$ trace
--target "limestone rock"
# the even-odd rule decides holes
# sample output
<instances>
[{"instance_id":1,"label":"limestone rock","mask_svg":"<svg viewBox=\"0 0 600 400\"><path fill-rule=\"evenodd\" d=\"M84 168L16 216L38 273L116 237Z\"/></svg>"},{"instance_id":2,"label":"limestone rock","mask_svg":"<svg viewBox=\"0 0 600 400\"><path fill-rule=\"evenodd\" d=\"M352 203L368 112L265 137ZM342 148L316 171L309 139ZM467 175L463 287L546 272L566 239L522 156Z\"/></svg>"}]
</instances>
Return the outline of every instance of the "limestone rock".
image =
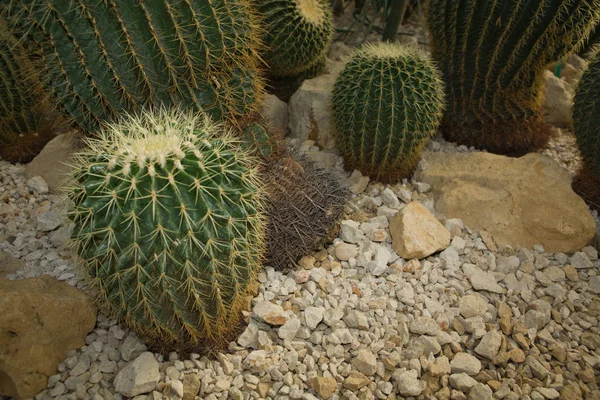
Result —
<instances>
[{"instance_id":1,"label":"limestone rock","mask_svg":"<svg viewBox=\"0 0 600 400\"><path fill-rule=\"evenodd\" d=\"M418 380L418 372L415 370L409 370L399 374L397 380L397 384L399 391L402 396L418 396L424 391L426 387L426 383Z\"/></svg>"},{"instance_id":2,"label":"limestone rock","mask_svg":"<svg viewBox=\"0 0 600 400\"><path fill-rule=\"evenodd\" d=\"M336 391L337 387L337 383L335 379L331 377L315 377L312 381L312 387L317 393L321 399L328 399Z\"/></svg>"},{"instance_id":3,"label":"limestone rock","mask_svg":"<svg viewBox=\"0 0 600 400\"><path fill-rule=\"evenodd\" d=\"M585 202L571 190L570 174L549 157L535 153L518 158L512 158L480 152L450 154L425 152L424 156L429 168L418 172L416 178L431 185L435 200L436 211L450 218L461 218L466 225L477 231L484 230L491 234L498 246L526 247L530 248L540 243L546 251L569 254L579 250L591 242L596 233L594 221Z\"/></svg>"},{"instance_id":4,"label":"limestone rock","mask_svg":"<svg viewBox=\"0 0 600 400\"><path fill-rule=\"evenodd\" d=\"M148 352L144 352L133 361L124 367L116 376L114 380L115 391L129 397L133 397L145 393L153 391L160 380L159 364L152 353Z\"/></svg>"},{"instance_id":5,"label":"limestone rock","mask_svg":"<svg viewBox=\"0 0 600 400\"><path fill-rule=\"evenodd\" d=\"M68 352L85 344L86 335L94 328L96 320L96 309L88 295L64 282L60 282L48 275L43 275L39 277L13 281L0 278L0 345L0 394L21 398L33 397L46 387L48 377L56 374L58 364L64 360Z\"/></svg>"},{"instance_id":6,"label":"limestone rock","mask_svg":"<svg viewBox=\"0 0 600 400\"><path fill-rule=\"evenodd\" d=\"M480 371L482 366L480 361L475 357L469 354L461 352L454 355L452 359L450 364L452 373L455 374L465 373L469 375L477 375Z\"/></svg>"},{"instance_id":7,"label":"limestone rock","mask_svg":"<svg viewBox=\"0 0 600 400\"><path fill-rule=\"evenodd\" d=\"M353 359L352 364L357 370L367 376L371 376L376 372L377 368L376 358L374 354L368 350L360 350L357 356Z\"/></svg>"},{"instance_id":8,"label":"limestone rock","mask_svg":"<svg viewBox=\"0 0 600 400\"><path fill-rule=\"evenodd\" d=\"M83 146L81 139L79 134L73 132L60 135L48 142L44 148L30 163L26 165L26 178L29 179L39 176L43 178L47 184L50 193L57 193L60 186L71 169L65 164L70 161L72 154Z\"/></svg>"},{"instance_id":9,"label":"limestone rock","mask_svg":"<svg viewBox=\"0 0 600 400\"><path fill-rule=\"evenodd\" d=\"M421 259L448 247L450 243L450 233L424 206L417 202L412 202L407 205L398 213L391 218L389 225L389 229L393 240L392 246L397 254L406 259L416 258Z\"/></svg>"},{"instance_id":10,"label":"limestone rock","mask_svg":"<svg viewBox=\"0 0 600 400\"><path fill-rule=\"evenodd\" d=\"M279 326L284 325L287 321L287 315L281 306L270 302L271 301L262 301L255 306L253 310L253 317L259 321L264 322L271 325Z\"/></svg>"},{"instance_id":11,"label":"limestone rock","mask_svg":"<svg viewBox=\"0 0 600 400\"><path fill-rule=\"evenodd\" d=\"M328 64L329 69L329 73L304 81L302 85L290 99L289 104L289 120L288 125L291 137L300 139L301 142L308 140L313 140L320 147L328 150L334 148L335 145L333 135L334 126L331 116L329 104L334 83L342 67L339 63Z\"/></svg>"},{"instance_id":12,"label":"limestone rock","mask_svg":"<svg viewBox=\"0 0 600 400\"><path fill-rule=\"evenodd\" d=\"M10 274L12 274L18 271L25 266L25 262L20 259L15 257L7 251L0 251L0 279Z\"/></svg>"},{"instance_id":13,"label":"limestone rock","mask_svg":"<svg viewBox=\"0 0 600 400\"><path fill-rule=\"evenodd\" d=\"M573 115L572 111L573 101L573 95L570 91L567 82L555 76L553 72L547 70L543 72L546 83L544 95L544 100L542 108L545 115L545 121L550 124L566 128L573 126Z\"/></svg>"},{"instance_id":14,"label":"limestone rock","mask_svg":"<svg viewBox=\"0 0 600 400\"><path fill-rule=\"evenodd\" d=\"M469 318L477 316L483 316L487 312L488 306L488 301L483 296L471 294L463 297L459 300L459 311L462 316L466 318Z\"/></svg>"},{"instance_id":15,"label":"limestone rock","mask_svg":"<svg viewBox=\"0 0 600 400\"><path fill-rule=\"evenodd\" d=\"M288 123L288 105L276 96L272 94L266 94L263 103L262 114L270 125L280 131L285 133L287 131Z\"/></svg>"},{"instance_id":16,"label":"limestone rock","mask_svg":"<svg viewBox=\"0 0 600 400\"><path fill-rule=\"evenodd\" d=\"M490 331L484 335L475 350L476 353L490 360L494 359L498 353L502 342L502 336L496 331Z\"/></svg>"}]
</instances>

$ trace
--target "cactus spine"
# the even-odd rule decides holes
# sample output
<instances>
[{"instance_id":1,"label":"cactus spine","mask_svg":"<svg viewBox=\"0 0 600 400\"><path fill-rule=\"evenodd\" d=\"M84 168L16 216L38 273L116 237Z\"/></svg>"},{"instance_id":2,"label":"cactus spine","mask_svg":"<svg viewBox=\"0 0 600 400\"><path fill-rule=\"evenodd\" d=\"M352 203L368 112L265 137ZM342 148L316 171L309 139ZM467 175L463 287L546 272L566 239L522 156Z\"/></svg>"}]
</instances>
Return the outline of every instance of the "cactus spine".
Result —
<instances>
[{"instance_id":1,"label":"cactus spine","mask_svg":"<svg viewBox=\"0 0 600 400\"><path fill-rule=\"evenodd\" d=\"M234 121L258 109L263 90L263 83L259 74L257 49L259 42L253 9L247 0L214 0L209 2L192 0L24 0L29 19L34 23L33 35L43 46L49 73L48 85L79 126L88 131L98 130L101 122L114 119L120 114L154 107L171 106L204 111L215 119Z\"/></svg>"},{"instance_id":2,"label":"cactus spine","mask_svg":"<svg viewBox=\"0 0 600 400\"><path fill-rule=\"evenodd\" d=\"M543 121L540 112L543 89L543 71L549 63L557 61L578 48L590 33L600 12L600 0L519 0L495 1L471 0L430 0L428 6L427 17L432 43L432 54L442 70L447 87L448 108L444 120L444 133L448 139L467 145L485 149L502 154L519 155L544 147L550 136L550 131Z\"/></svg>"},{"instance_id":3,"label":"cactus spine","mask_svg":"<svg viewBox=\"0 0 600 400\"><path fill-rule=\"evenodd\" d=\"M29 162L54 135L52 131L58 120L45 96L38 73L38 65L12 31L6 18L0 17L0 156L4 160L11 162Z\"/></svg>"},{"instance_id":4,"label":"cactus spine","mask_svg":"<svg viewBox=\"0 0 600 400\"><path fill-rule=\"evenodd\" d=\"M76 156L73 175L74 183L68 194L74 205L69 215L74 224L72 244L102 303L113 317L123 321L149 342L175 349L196 347L204 340L218 341L234 329L249 295L255 288L255 278L262 259L264 245L263 190L257 175L258 161L242 150L231 134L205 117L173 111L162 111L125 119L102 128L98 139L86 139L89 148Z\"/></svg>"},{"instance_id":5,"label":"cactus spine","mask_svg":"<svg viewBox=\"0 0 600 400\"><path fill-rule=\"evenodd\" d=\"M357 169L374 179L387 183L393 183L410 175L419 159L420 152L429 137L435 134L443 114L444 104L443 86L439 73L431 61L416 49L395 44L367 45L356 52L345 66L335 83L333 93L333 117L336 129L336 143L344 158L348 170Z\"/></svg>"},{"instance_id":6,"label":"cactus spine","mask_svg":"<svg viewBox=\"0 0 600 400\"><path fill-rule=\"evenodd\" d=\"M265 48L263 57L269 66L272 76L287 76L296 75L317 66L333 38L334 31L332 15L329 2L325 0L256 0L259 12L262 17L262 22Z\"/></svg>"},{"instance_id":7,"label":"cactus spine","mask_svg":"<svg viewBox=\"0 0 600 400\"><path fill-rule=\"evenodd\" d=\"M596 57L590 64L579 82L574 99L573 113L574 129L577 143L583 158L583 166L573 181L573 189L593 207L600 210L600 58Z\"/></svg>"}]
</instances>

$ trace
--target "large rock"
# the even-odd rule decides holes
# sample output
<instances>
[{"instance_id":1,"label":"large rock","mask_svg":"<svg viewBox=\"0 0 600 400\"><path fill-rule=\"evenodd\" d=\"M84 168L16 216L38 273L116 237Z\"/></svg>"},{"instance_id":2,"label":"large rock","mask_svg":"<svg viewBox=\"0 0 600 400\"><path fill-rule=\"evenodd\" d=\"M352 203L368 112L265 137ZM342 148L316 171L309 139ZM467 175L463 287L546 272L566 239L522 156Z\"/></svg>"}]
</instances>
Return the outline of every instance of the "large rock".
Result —
<instances>
[{"instance_id":1,"label":"large rock","mask_svg":"<svg viewBox=\"0 0 600 400\"><path fill-rule=\"evenodd\" d=\"M50 193L57 193L61 185L64 181L71 169L66 165L70 162L72 154L83 147L80 135L74 132L60 135L50 141L44 148L30 163L26 165L26 176L27 180L40 175L47 183Z\"/></svg>"},{"instance_id":2,"label":"large rock","mask_svg":"<svg viewBox=\"0 0 600 400\"><path fill-rule=\"evenodd\" d=\"M32 398L45 388L49 376L56 374L58 364L64 360L68 352L85 344L86 335L94 328L96 320L96 309L88 295L77 289L48 275L43 275L39 277L13 281L0 278L0 394L11 396L17 398Z\"/></svg>"},{"instance_id":3,"label":"large rock","mask_svg":"<svg viewBox=\"0 0 600 400\"><path fill-rule=\"evenodd\" d=\"M424 258L449 246L450 242L450 233L424 206L417 202L411 202L391 218L389 224L389 228L392 239L392 247L397 254L406 259L418 258L419 259Z\"/></svg>"},{"instance_id":4,"label":"large rock","mask_svg":"<svg viewBox=\"0 0 600 400\"><path fill-rule=\"evenodd\" d=\"M591 243L595 235L595 223L585 202L572 191L569 173L550 158L540 154L531 154L518 158L512 158L481 152L448 154L425 152L423 156L429 165L426 169L417 173L417 179L430 184L435 198L436 211L450 218L460 218L469 228L490 233L499 246L525 247L530 248L541 243L546 251L558 253L572 253Z\"/></svg>"},{"instance_id":5,"label":"large rock","mask_svg":"<svg viewBox=\"0 0 600 400\"><path fill-rule=\"evenodd\" d=\"M543 110L545 121L550 124L561 127L568 128L573 126L573 114L572 110L573 102L573 94L570 89L570 85L566 81L555 76L553 72L545 70L544 77L546 81L546 85L544 95Z\"/></svg>"},{"instance_id":6,"label":"large rock","mask_svg":"<svg viewBox=\"0 0 600 400\"><path fill-rule=\"evenodd\" d=\"M289 121L290 137L297 138L302 142L308 140L312 140L321 148L328 149L333 149L335 145L333 135L334 126L330 113L330 107L331 95L334 83L342 68L343 64L338 62L334 63L329 62L328 67L329 73L321 75L315 78L304 81L302 85L291 98L289 102Z\"/></svg>"},{"instance_id":7,"label":"large rock","mask_svg":"<svg viewBox=\"0 0 600 400\"><path fill-rule=\"evenodd\" d=\"M263 104L262 113L266 120L271 126L284 133L284 135L287 130L288 124L288 105L276 96L272 94L266 94Z\"/></svg>"}]
</instances>

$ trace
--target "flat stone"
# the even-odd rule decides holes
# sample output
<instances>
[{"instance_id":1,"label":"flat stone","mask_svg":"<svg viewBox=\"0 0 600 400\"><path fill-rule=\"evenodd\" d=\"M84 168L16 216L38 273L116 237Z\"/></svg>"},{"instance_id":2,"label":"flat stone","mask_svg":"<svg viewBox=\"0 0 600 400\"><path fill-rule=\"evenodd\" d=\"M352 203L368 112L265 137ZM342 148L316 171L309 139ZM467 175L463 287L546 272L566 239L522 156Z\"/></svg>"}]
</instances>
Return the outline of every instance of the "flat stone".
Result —
<instances>
[{"instance_id":1,"label":"flat stone","mask_svg":"<svg viewBox=\"0 0 600 400\"><path fill-rule=\"evenodd\" d=\"M352 370L349 374L344 381L343 386L350 390L358 390L363 387L369 384L370 382L369 378L363 374L357 371Z\"/></svg>"},{"instance_id":2,"label":"flat stone","mask_svg":"<svg viewBox=\"0 0 600 400\"><path fill-rule=\"evenodd\" d=\"M113 383L116 392L129 397L133 397L144 393L148 393L154 390L161 377L159 370L159 365L153 354L149 352L145 352L140 355L133 361L124 367L116 376Z\"/></svg>"},{"instance_id":3,"label":"flat stone","mask_svg":"<svg viewBox=\"0 0 600 400\"><path fill-rule=\"evenodd\" d=\"M292 318L287 320L287 322L279 328L278 332L278 336L283 340L292 341L294 340L301 326L301 321L297 318Z\"/></svg>"},{"instance_id":4,"label":"flat stone","mask_svg":"<svg viewBox=\"0 0 600 400\"><path fill-rule=\"evenodd\" d=\"M589 257L586 253L582 252L577 252L572 256L571 261L571 265L576 269L588 269L593 268L593 264Z\"/></svg>"},{"instance_id":5,"label":"flat stone","mask_svg":"<svg viewBox=\"0 0 600 400\"><path fill-rule=\"evenodd\" d=\"M275 326L279 326L284 325L287 321L287 314L280 305L275 304L268 301L262 301L254 306L252 316L259 321Z\"/></svg>"},{"instance_id":6,"label":"flat stone","mask_svg":"<svg viewBox=\"0 0 600 400\"><path fill-rule=\"evenodd\" d=\"M43 232L48 232L53 230L57 228L62 224L64 220L64 216L58 212L54 210L50 210L38 215L37 220L37 229Z\"/></svg>"},{"instance_id":7,"label":"flat stone","mask_svg":"<svg viewBox=\"0 0 600 400\"><path fill-rule=\"evenodd\" d=\"M561 167L552 158L536 153L531 153L519 158L508 157L482 152L456 153L424 152L422 156L429 166L423 171L417 171L414 179L430 184L434 195L436 211L450 218L459 218L474 231L488 231L500 247L508 245L514 248L522 247L531 248L539 243L549 252L571 254L590 244L595 235L595 223L585 202L572 191L570 173Z\"/></svg>"},{"instance_id":8,"label":"flat stone","mask_svg":"<svg viewBox=\"0 0 600 400\"><path fill-rule=\"evenodd\" d=\"M450 363L451 367L451 373L456 374L465 373L469 375L477 375L480 371L482 366L480 361L475 357L469 354L462 352L455 354Z\"/></svg>"},{"instance_id":9,"label":"flat stone","mask_svg":"<svg viewBox=\"0 0 600 400\"><path fill-rule=\"evenodd\" d=\"M356 246L351 244L345 243L339 243L335 248L335 257L342 261L347 261L352 258L357 258L358 250Z\"/></svg>"},{"instance_id":10,"label":"flat stone","mask_svg":"<svg viewBox=\"0 0 600 400\"><path fill-rule=\"evenodd\" d=\"M449 382L451 387L458 390L467 392L471 390L471 388L475 386L478 382L470 376L464 373L455 373L449 376Z\"/></svg>"},{"instance_id":11,"label":"flat stone","mask_svg":"<svg viewBox=\"0 0 600 400\"><path fill-rule=\"evenodd\" d=\"M415 258L419 259L424 258L436 252L443 250L449 246L450 242L450 232L423 206L417 202L412 202L407 205L398 213L391 218L389 228L392 239L392 247L397 254L406 259L410 259Z\"/></svg>"},{"instance_id":12,"label":"flat stone","mask_svg":"<svg viewBox=\"0 0 600 400\"><path fill-rule=\"evenodd\" d=\"M400 202L398 198L390 188L387 188L382 191L380 195L384 204L389 207L392 208L397 208L400 206Z\"/></svg>"},{"instance_id":13,"label":"flat stone","mask_svg":"<svg viewBox=\"0 0 600 400\"><path fill-rule=\"evenodd\" d=\"M343 319L346 324L349 328L353 328L361 330L369 330L369 325L367 317L361 312L357 310L351 310Z\"/></svg>"},{"instance_id":14,"label":"flat stone","mask_svg":"<svg viewBox=\"0 0 600 400\"><path fill-rule=\"evenodd\" d=\"M480 270L476 270L469 278L471 284L475 290L482 290L491 292L501 294L503 290L501 286L497 283L495 277L491 274Z\"/></svg>"},{"instance_id":15,"label":"flat stone","mask_svg":"<svg viewBox=\"0 0 600 400\"><path fill-rule=\"evenodd\" d=\"M488 385L478 383L472 387L469 393L468 400L493 400L493 393L491 389Z\"/></svg>"}]
</instances>

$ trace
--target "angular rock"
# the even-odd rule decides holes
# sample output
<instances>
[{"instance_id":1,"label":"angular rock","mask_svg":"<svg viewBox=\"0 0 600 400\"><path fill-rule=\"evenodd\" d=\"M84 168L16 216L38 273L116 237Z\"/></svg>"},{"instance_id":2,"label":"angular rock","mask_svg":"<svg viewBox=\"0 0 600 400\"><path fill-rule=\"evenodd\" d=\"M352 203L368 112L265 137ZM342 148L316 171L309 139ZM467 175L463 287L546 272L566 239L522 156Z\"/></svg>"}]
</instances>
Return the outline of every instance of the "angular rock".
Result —
<instances>
[{"instance_id":1,"label":"angular rock","mask_svg":"<svg viewBox=\"0 0 600 400\"><path fill-rule=\"evenodd\" d=\"M276 326L280 326L285 324L287 320L287 315L281 306L270 302L271 301L262 301L255 306L254 307L252 316L259 321L264 322L268 324Z\"/></svg>"},{"instance_id":2,"label":"angular rock","mask_svg":"<svg viewBox=\"0 0 600 400\"><path fill-rule=\"evenodd\" d=\"M364 234L359 228L359 223L355 221L349 220L345 220L341 222L340 236L343 241L350 243L358 243L364 238Z\"/></svg>"},{"instance_id":3,"label":"angular rock","mask_svg":"<svg viewBox=\"0 0 600 400\"><path fill-rule=\"evenodd\" d=\"M42 151L27 165L25 170L27 180L38 176L42 177L47 184L50 193L56 194L65 180L71 169L67 165L71 160L73 153L83 147L80 133L71 132L59 135L46 144Z\"/></svg>"},{"instance_id":4,"label":"angular rock","mask_svg":"<svg viewBox=\"0 0 600 400\"><path fill-rule=\"evenodd\" d=\"M543 300L537 300L530 303L530 309L526 312L525 317L525 325L529 328L536 328L538 331L543 329L551 320L551 305L547 302Z\"/></svg>"},{"instance_id":5,"label":"angular rock","mask_svg":"<svg viewBox=\"0 0 600 400\"><path fill-rule=\"evenodd\" d=\"M482 337L480 342L474 350L478 354L490 360L494 359L498 353L502 342L502 336L496 331L490 331Z\"/></svg>"},{"instance_id":6,"label":"angular rock","mask_svg":"<svg viewBox=\"0 0 600 400\"><path fill-rule=\"evenodd\" d=\"M363 330L368 330L369 326L368 320L366 316L361 312L357 310L352 310L344 317L344 321L349 328L353 328Z\"/></svg>"},{"instance_id":7,"label":"angular rock","mask_svg":"<svg viewBox=\"0 0 600 400\"><path fill-rule=\"evenodd\" d=\"M480 383L478 383L472 387L468 397L469 400L493 400L493 393L490 387Z\"/></svg>"},{"instance_id":8,"label":"angular rock","mask_svg":"<svg viewBox=\"0 0 600 400\"><path fill-rule=\"evenodd\" d=\"M199 391L201 384L198 374L194 373L186 373L183 378L183 400L194 400Z\"/></svg>"},{"instance_id":9,"label":"angular rock","mask_svg":"<svg viewBox=\"0 0 600 400\"><path fill-rule=\"evenodd\" d=\"M308 307L304 312L305 322L306 320L306 325L309 329L314 330L323 319L325 311L324 307Z\"/></svg>"},{"instance_id":10,"label":"angular rock","mask_svg":"<svg viewBox=\"0 0 600 400\"><path fill-rule=\"evenodd\" d=\"M129 397L133 397L145 393L153 391L160 380L159 364L152 353L146 352L140 355L133 361L124 367L116 376L113 383L116 392Z\"/></svg>"},{"instance_id":11,"label":"angular rock","mask_svg":"<svg viewBox=\"0 0 600 400\"><path fill-rule=\"evenodd\" d=\"M317 393L321 399L329 399L333 393L337 390L337 382L334 378L330 377L317 377L312 380L311 384L313 388Z\"/></svg>"},{"instance_id":12,"label":"angular rock","mask_svg":"<svg viewBox=\"0 0 600 400\"><path fill-rule=\"evenodd\" d=\"M265 94L263 102L262 114L265 118L266 122L270 124L274 128L283 133L287 132L288 124L288 105L273 94Z\"/></svg>"},{"instance_id":13,"label":"angular rock","mask_svg":"<svg viewBox=\"0 0 600 400\"><path fill-rule=\"evenodd\" d=\"M497 283L495 277L490 273L483 271L477 269L469 278L471 284L475 290L482 290L491 292L501 294L503 290L501 286Z\"/></svg>"},{"instance_id":14,"label":"angular rock","mask_svg":"<svg viewBox=\"0 0 600 400\"><path fill-rule=\"evenodd\" d=\"M465 373L469 375L477 375L480 371L482 366L480 361L475 357L469 354L462 352L455 354L450 363L452 373L455 374Z\"/></svg>"},{"instance_id":15,"label":"angular rock","mask_svg":"<svg viewBox=\"0 0 600 400\"><path fill-rule=\"evenodd\" d=\"M424 258L436 252L443 250L449 246L450 242L450 233L424 206L417 202L411 202L390 219L389 228L392 239L392 247L397 254L406 259L410 259L415 258L419 259Z\"/></svg>"},{"instance_id":16,"label":"angular rock","mask_svg":"<svg viewBox=\"0 0 600 400\"><path fill-rule=\"evenodd\" d=\"M339 260L343 261L347 261L352 258L356 258L358 253L357 247L351 244L345 243L339 243L335 248L335 255Z\"/></svg>"},{"instance_id":17,"label":"angular rock","mask_svg":"<svg viewBox=\"0 0 600 400\"><path fill-rule=\"evenodd\" d=\"M439 332L439 327L434 319L427 317L419 316L412 321L409 328L411 333L422 335L430 335L434 336Z\"/></svg>"},{"instance_id":18,"label":"angular rock","mask_svg":"<svg viewBox=\"0 0 600 400\"><path fill-rule=\"evenodd\" d=\"M27 180L27 183L28 187L34 190L40 194L44 194L48 193L49 190L48 185L44 179L40 176L36 176Z\"/></svg>"},{"instance_id":19,"label":"angular rock","mask_svg":"<svg viewBox=\"0 0 600 400\"><path fill-rule=\"evenodd\" d=\"M348 376L344 381L343 386L350 390L357 390L369 384L370 380L363 374L357 371L352 370Z\"/></svg>"},{"instance_id":20,"label":"angular rock","mask_svg":"<svg viewBox=\"0 0 600 400\"><path fill-rule=\"evenodd\" d=\"M279 337L283 340L292 341L296 336L301 326L301 321L297 318L292 318L287 321L284 325L279 328L278 333Z\"/></svg>"},{"instance_id":21,"label":"angular rock","mask_svg":"<svg viewBox=\"0 0 600 400\"><path fill-rule=\"evenodd\" d=\"M360 372L367 376L371 376L376 372L377 368L377 360L375 356L371 351L364 349L358 351L358 355L352 360L352 365Z\"/></svg>"},{"instance_id":22,"label":"angular rock","mask_svg":"<svg viewBox=\"0 0 600 400\"><path fill-rule=\"evenodd\" d=\"M545 69L544 76L546 83L544 95L544 99L542 107L546 122L559 127L568 128L573 126L573 114L572 110L573 102L573 95L569 89L569 85L563 80L558 77L551 71Z\"/></svg>"},{"instance_id":23,"label":"angular rock","mask_svg":"<svg viewBox=\"0 0 600 400\"><path fill-rule=\"evenodd\" d=\"M525 247L530 248L537 244L543 245L545 251L569 254L579 250L591 242L595 234L595 224L587 206L583 200L572 191L570 174L553 160L543 155L534 153L518 158L512 158L482 152L460 153L440 153L424 152L423 156L428 164L428 168L417 172L416 179L430 184L434 195L436 211L450 218L461 218L466 225L477 231L485 230L491 234L499 246Z\"/></svg>"},{"instance_id":24,"label":"angular rock","mask_svg":"<svg viewBox=\"0 0 600 400\"><path fill-rule=\"evenodd\" d=\"M397 386L399 391L402 396L418 396L424 391L426 387L426 383L419 381L418 376L418 372L415 370L409 370L399 374L396 380Z\"/></svg>"},{"instance_id":25,"label":"angular rock","mask_svg":"<svg viewBox=\"0 0 600 400\"><path fill-rule=\"evenodd\" d=\"M435 362L429 365L429 372L432 376L437 377L451 374L451 366L449 361L446 356L442 356L435 359Z\"/></svg>"},{"instance_id":26,"label":"angular rock","mask_svg":"<svg viewBox=\"0 0 600 400\"><path fill-rule=\"evenodd\" d=\"M477 316L483 316L487 312L488 308L488 302L483 296L477 295L467 295L460 298L459 303L459 311L462 316L466 318L469 318Z\"/></svg>"},{"instance_id":27,"label":"angular rock","mask_svg":"<svg viewBox=\"0 0 600 400\"><path fill-rule=\"evenodd\" d=\"M38 277L12 281L0 278L0 355L0 394L21 398L33 397L46 387L48 377L56 374L58 364L64 360L68 352L85 344L86 335L94 328L96 320L96 309L88 295L80 290L57 280L48 275L42 275Z\"/></svg>"},{"instance_id":28,"label":"angular rock","mask_svg":"<svg viewBox=\"0 0 600 400\"><path fill-rule=\"evenodd\" d=\"M458 390L466 392L470 391L472 387L479 383L470 376L464 373L456 373L449 376L449 382L452 387Z\"/></svg>"}]
</instances>

